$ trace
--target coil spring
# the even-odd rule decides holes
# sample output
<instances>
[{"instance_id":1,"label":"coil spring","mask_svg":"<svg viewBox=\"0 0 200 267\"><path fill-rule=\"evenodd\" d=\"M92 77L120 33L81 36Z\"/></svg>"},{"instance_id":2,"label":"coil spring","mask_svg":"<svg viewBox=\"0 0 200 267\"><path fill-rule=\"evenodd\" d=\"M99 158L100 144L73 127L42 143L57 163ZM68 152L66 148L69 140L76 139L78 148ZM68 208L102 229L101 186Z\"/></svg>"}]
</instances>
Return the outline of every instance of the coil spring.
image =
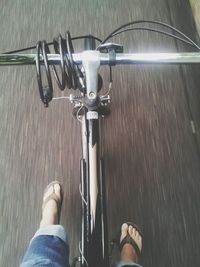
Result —
<instances>
[{"instance_id":1,"label":"coil spring","mask_svg":"<svg viewBox=\"0 0 200 267\"><path fill-rule=\"evenodd\" d=\"M83 74L77 65L73 61L72 53L74 53L74 50L70 33L67 30L66 35L66 40L59 34L59 36L53 40L53 45L55 53L60 55L60 61L61 79L59 76L57 70L55 66L49 64L47 54L50 54L50 49L45 40L38 42L36 46L36 66L38 86L41 100L47 108L48 107L48 103L52 100L53 96L53 89L51 73L50 68L51 67L54 76L57 84L60 89L63 90L67 87L70 89L75 89L79 88L81 91L83 88ZM41 69L42 64L40 60L42 55L44 63L45 73L46 75L47 85L43 85Z\"/></svg>"}]
</instances>

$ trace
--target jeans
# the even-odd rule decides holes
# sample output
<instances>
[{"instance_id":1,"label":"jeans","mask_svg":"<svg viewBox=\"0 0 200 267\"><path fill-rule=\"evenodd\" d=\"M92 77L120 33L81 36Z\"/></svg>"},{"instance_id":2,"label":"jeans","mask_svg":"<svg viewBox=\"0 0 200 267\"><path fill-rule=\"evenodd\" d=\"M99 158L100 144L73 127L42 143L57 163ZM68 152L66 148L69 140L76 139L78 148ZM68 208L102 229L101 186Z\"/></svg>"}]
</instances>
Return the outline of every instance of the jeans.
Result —
<instances>
[{"instance_id":1,"label":"jeans","mask_svg":"<svg viewBox=\"0 0 200 267\"><path fill-rule=\"evenodd\" d=\"M62 225L51 225L50 226L44 227L39 229L31 240L20 267L69 267L69 245L66 233ZM119 262L116 267L130 267L128 266L142 267L135 263L131 262Z\"/></svg>"}]
</instances>

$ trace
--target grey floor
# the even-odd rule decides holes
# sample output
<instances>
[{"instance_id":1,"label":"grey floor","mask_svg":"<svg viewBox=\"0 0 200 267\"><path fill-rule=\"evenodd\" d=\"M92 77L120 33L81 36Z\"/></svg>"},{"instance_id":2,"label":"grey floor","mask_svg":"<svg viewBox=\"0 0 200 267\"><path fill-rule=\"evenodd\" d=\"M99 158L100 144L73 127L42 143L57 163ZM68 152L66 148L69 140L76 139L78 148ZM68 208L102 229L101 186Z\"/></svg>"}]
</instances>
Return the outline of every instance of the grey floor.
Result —
<instances>
[{"instance_id":1,"label":"grey floor","mask_svg":"<svg viewBox=\"0 0 200 267\"><path fill-rule=\"evenodd\" d=\"M112 94L111 115L103 121L102 129L105 167L109 237L114 237L119 230L121 223L125 221L133 221L142 227L143 234L143 251L141 262L144 266L181 267L200 265L199 249L200 245L200 192L199 136L200 118L200 89L199 66L148 66L116 67L114 71L114 81ZM38 227L41 214L41 201L44 187L53 179L58 178L63 184L65 195L61 221L67 230L71 246L71 259L78 254L78 242L80 234L80 200L79 189L80 125L72 116L72 106L63 100L52 102L48 109L44 109L39 97L34 66L25 66L21 67L0 67L0 74L0 241L0 267L18 266L30 239ZM47 0L0 0L0 51L2 52L35 44L37 40L51 40L59 33L64 34L66 30L70 30L72 36L91 33L102 38L118 26L129 21L139 19L151 19L164 21L178 27L195 40L197 38L190 7L186 0L111 0ZM183 46L168 38L152 33L139 32L135 33L126 33L112 41L123 43L126 51L193 51L190 47ZM103 69L102 74L105 78L105 90L108 85L107 69ZM196 127L196 134L191 132L191 119ZM61 92L55 87L55 96L60 96ZM74 45L80 52L81 44ZM65 95L72 93L66 90Z\"/></svg>"}]
</instances>

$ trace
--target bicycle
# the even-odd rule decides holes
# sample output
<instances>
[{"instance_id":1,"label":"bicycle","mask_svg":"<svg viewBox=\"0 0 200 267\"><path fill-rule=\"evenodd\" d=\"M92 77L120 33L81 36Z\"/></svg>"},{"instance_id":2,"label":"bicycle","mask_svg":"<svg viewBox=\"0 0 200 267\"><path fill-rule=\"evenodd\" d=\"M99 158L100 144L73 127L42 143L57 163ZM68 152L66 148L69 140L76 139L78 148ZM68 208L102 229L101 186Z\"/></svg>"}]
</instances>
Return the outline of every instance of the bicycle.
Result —
<instances>
[{"instance_id":1,"label":"bicycle","mask_svg":"<svg viewBox=\"0 0 200 267\"><path fill-rule=\"evenodd\" d=\"M55 77L58 86L62 91L67 87L70 89L79 89L80 95L76 95L70 94L67 98L74 106L73 113L81 123L82 141L82 157L80 161L80 192L82 201L81 238L79 247L80 251L80 256L75 259L73 265L78 261L81 267L102 266L108 267L110 254L109 250L108 233L106 219L106 206L104 193L105 189L103 170L103 161L100 146L100 122L102 117L109 115L110 111L108 105L111 99L109 94L112 87L112 67L119 64L183 64L200 63L200 52L180 53L151 53L127 54L123 53L123 46L115 43L106 43L109 39L123 32L137 30L146 30L163 34L176 39L200 50L200 47L193 41L179 30L165 23L145 20L147 21L137 21L128 23L118 28L106 37L103 41L92 35L80 36L72 38L68 31L65 39L60 35L50 43L43 41L39 41L36 46L36 54L18 54L21 52L35 48L35 46L0 54L0 65L13 65L36 64L37 78L40 98L46 108L49 106L49 102L53 99L53 89L50 66ZM109 65L110 69L110 79L108 92L103 95L99 94L103 83L102 79L98 72L100 65ZM72 41L78 39L85 39L85 50L81 53L74 53L73 45ZM126 28L132 25L143 24L141 23L155 24L169 29L173 32L167 32L145 26L146 27L140 27ZM46 74L47 85L43 86L42 71L42 66ZM49 45L53 45L56 54L51 54ZM61 72L60 77L55 65L59 65ZM96 48L96 41L101 42Z\"/></svg>"}]
</instances>

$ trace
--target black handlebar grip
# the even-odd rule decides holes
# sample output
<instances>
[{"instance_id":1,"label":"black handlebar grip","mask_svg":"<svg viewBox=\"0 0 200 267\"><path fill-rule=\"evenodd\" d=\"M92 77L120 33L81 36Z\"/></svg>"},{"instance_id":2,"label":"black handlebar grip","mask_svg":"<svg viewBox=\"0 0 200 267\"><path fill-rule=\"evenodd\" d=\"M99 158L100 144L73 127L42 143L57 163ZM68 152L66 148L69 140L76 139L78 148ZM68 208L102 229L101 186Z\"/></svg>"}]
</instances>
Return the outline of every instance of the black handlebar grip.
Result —
<instances>
[{"instance_id":1,"label":"black handlebar grip","mask_svg":"<svg viewBox=\"0 0 200 267\"><path fill-rule=\"evenodd\" d=\"M84 42L84 50L95 50L96 49L96 45L94 37L92 35L88 35L88 37L85 37Z\"/></svg>"}]
</instances>

